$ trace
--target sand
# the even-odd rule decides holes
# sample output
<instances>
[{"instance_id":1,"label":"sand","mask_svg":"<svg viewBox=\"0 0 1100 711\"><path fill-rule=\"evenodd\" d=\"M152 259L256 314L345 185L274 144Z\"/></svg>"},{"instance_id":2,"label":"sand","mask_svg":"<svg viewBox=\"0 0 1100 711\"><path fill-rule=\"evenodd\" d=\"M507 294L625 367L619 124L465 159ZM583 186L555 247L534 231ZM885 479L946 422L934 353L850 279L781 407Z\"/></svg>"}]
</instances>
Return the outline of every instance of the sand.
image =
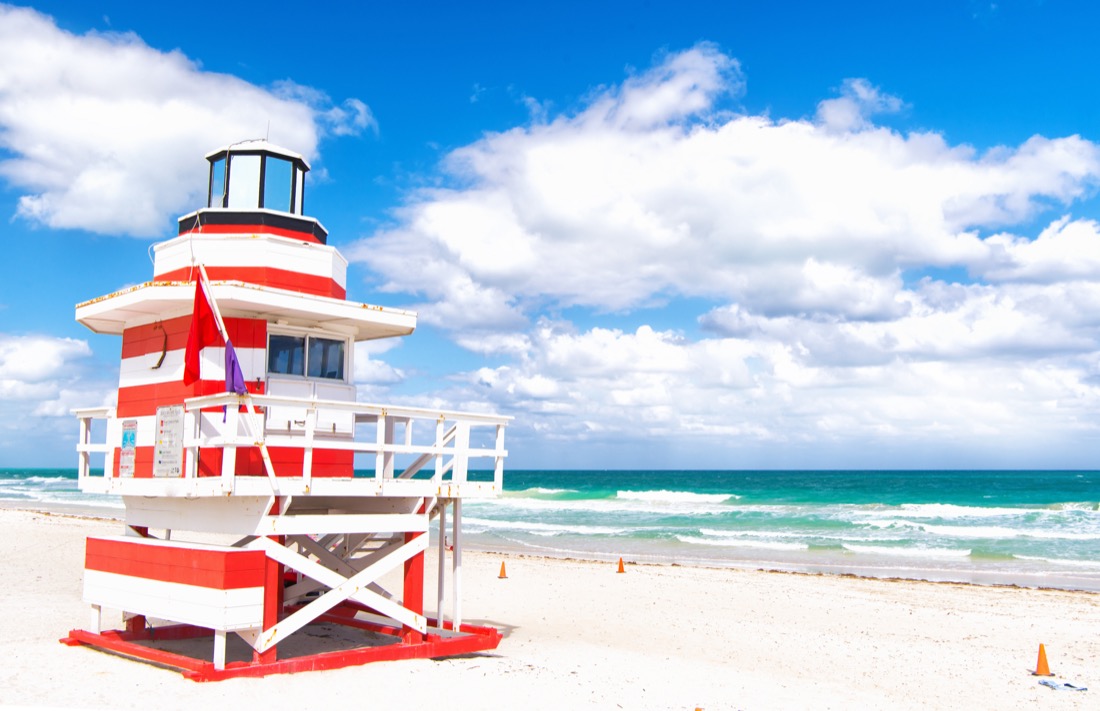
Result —
<instances>
[{"instance_id":1,"label":"sand","mask_svg":"<svg viewBox=\"0 0 1100 711\"><path fill-rule=\"evenodd\" d=\"M614 564L465 551L465 621L495 625L506 636L497 650L460 658L379 663L339 670L207 683L188 682L179 673L85 648L70 648L57 642L70 628L85 626L89 608L80 600L84 536L119 534L118 522L0 509L4 578L0 627L0 706L131 709L263 708L622 709L917 709L1100 708L1100 595L1091 593L669 566L630 565L619 575ZM1057 679L1092 687L1086 693L1045 689L1032 674L1041 642ZM434 567L429 562L428 609L434 607ZM497 579L501 562L506 562L508 579Z\"/></svg>"}]
</instances>

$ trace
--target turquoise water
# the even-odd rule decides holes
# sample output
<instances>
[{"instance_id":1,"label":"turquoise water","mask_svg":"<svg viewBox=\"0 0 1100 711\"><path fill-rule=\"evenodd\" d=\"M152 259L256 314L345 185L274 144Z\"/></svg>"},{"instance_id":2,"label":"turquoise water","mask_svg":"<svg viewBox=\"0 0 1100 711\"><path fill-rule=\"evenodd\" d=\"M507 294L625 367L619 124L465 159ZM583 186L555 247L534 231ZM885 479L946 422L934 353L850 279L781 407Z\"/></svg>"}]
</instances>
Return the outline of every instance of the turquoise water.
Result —
<instances>
[{"instance_id":1,"label":"turquoise water","mask_svg":"<svg viewBox=\"0 0 1100 711\"><path fill-rule=\"evenodd\" d=\"M0 499L15 504L49 508L55 505L114 509L120 511L123 507L120 497L81 493L77 486L77 469L60 469L0 468ZM102 469L92 471L98 475L102 475Z\"/></svg>"},{"instance_id":2,"label":"turquoise water","mask_svg":"<svg viewBox=\"0 0 1100 711\"><path fill-rule=\"evenodd\" d=\"M1000 471L586 471L508 471L503 498L464 504L465 532L479 546L521 549L551 555L731 566L1078 588L1100 591L1100 475L1096 472Z\"/></svg>"},{"instance_id":3,"label":"turquoise water","mask_svg":"<svg viewBox=\"0 0 1100 711\"><path fill-rule=\"evenodd\" d=\"M494 500L464 502L464 540L467 546L548 555L645 562L697 564L1100 590L1100 473L1046 471L526 471L506 471L504 495ZM76 470L0 470L0 499L45 506L64 505L122 508L116 497L81 494L76 488Z\"/></svg>"}]
</instances>

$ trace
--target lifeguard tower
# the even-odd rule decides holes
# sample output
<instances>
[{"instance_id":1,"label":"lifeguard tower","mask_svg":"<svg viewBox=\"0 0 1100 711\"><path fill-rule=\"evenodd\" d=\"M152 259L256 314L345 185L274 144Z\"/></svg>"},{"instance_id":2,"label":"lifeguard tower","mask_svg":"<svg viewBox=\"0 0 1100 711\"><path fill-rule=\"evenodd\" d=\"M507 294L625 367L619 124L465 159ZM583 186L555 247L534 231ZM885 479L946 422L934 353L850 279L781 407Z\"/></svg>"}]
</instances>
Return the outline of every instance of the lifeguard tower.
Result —
<instances>
[{"instance_id":1,"label":"lifeguard tower","mask_svg":"<svg viewBox=\"0 0 1100 711\"><path fill-rule=\"evenodd\" d=\"M93 331L123 337L117 407L77 410L80 490L121 496L125 506L125 536L87 539L83 594L92 611L88 630L72 630L62 642L96 647L179 669L192 679L205 680L341 667L373 661L446 656L495 648L502 636L494 629L461 622L461 508L463 499L493 497L502 491L506 417L358 402L353 378L355 342L409 335L417 325L414 312L346 301L346 260L328 242L322 223L304 214L307 162L302 156L262 141L249 141L210 152L207 205L179 219L178 236L154 246L153 280L76 305L76 319ZM280 657L279 644L317 625L339 625L342 634L363 637L358 646ZM436 617L425 617L425 559L432 520L438 524ZM166 649L165 641L206 638L213 642L204 656ZM229 634L245 640L250 659L226 659ZM123 612L124 629L102 630L102 608ZM103 455L103 473L92 473L93 456ZM451 587L450 615L444 615L447 578Z\"/></svg>"}]
</instances>

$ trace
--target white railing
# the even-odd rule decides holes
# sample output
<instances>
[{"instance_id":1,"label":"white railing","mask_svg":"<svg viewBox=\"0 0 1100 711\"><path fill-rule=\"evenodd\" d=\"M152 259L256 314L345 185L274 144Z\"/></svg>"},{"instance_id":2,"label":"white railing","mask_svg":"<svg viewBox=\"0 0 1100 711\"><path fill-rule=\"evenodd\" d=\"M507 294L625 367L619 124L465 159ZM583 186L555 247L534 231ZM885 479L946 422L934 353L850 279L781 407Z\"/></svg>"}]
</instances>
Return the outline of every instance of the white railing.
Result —
<instances>
[{"instance_id":1,"label":"white railing","mask_svg":"<svg viewBox=\"0 0 1100 711\"><path fill-rule=\"evenodd\" d=\"M103 472L109 476L113 469L113 459L114 447L108 444L104 434L104 441L97 443L93 442L92 428L94 420L110 420L114 418L115 410L109 407L73 409L72 413L78 418L79 426L79 431L76 449L78 456L78 479L83 481L91 476L92 454L104 454Z\"/></svg>"},{"instance_id":2,"label":"white railing","mask_svg":"<svg viewBox=\"0 0 1100 711\"><path fill-rule=\"evenodd\" d=\"M320 451L350 452L353 458L373 458L373 477L354 481L381 484L412 480L416 474L431 469L432 475L415 479L439 491L454 489L456 496L472 469L492 469L493 482L479 482L499 494L503 486L504 430L511 418L505 416L374 404L260 395L241 396L225 393L188 399L183 402L182 476L153 480L177 483L167 487L174 494L195 494L198 486L179 486L180 479L208 485L219 480L221 493L239 492L245 479L251 492L263 477L237 475L235 454L240 447L293 448L303 451L302 473L291 476L265 466L272 493L317 494L316 485L323 484L332 492L336 479L351 479L354 463L343 477L314 478L314 454ZM79 421L79 479L83 490L126 492L128 482L152 494L156 489L146 473L142 479L122 479L113 476L115 450L121 443L121 421L110 408L73 410ZM199 450L221 449L221 476L199 476ZM271 428L266 416L274 408L296 414L277 428ZM104 455L103 476L91 474L91 456L100 452ZM98 420L106 420L104 441L93 442L93 424ZM349 423L338 430L317 425L338 421ZM242 410L250 399L254 408Z\"/></svg>"}]
</instances>

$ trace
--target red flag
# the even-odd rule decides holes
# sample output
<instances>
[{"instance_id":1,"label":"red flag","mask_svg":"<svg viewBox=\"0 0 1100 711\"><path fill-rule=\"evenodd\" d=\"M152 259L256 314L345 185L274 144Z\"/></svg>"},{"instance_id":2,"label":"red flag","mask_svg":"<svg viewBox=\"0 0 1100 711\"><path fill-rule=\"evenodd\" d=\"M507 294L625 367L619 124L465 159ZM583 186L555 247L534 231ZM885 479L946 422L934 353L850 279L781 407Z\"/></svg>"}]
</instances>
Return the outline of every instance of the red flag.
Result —
<instances>
[{"instance_id":1,"label":"red flag","mask_svg":"<svg viewBox=\"0 0 1100 711\"><path fill-rule=\"evenodd\" d=\"M203 290L201 280L196 280L196 285L193 309L192 321L185 349L185 365L183 381L184 385L190 385L200 379L201 375L200 351L207 346L221 345L222 340L213 311Z\"/></svg>"}]
</instances>

